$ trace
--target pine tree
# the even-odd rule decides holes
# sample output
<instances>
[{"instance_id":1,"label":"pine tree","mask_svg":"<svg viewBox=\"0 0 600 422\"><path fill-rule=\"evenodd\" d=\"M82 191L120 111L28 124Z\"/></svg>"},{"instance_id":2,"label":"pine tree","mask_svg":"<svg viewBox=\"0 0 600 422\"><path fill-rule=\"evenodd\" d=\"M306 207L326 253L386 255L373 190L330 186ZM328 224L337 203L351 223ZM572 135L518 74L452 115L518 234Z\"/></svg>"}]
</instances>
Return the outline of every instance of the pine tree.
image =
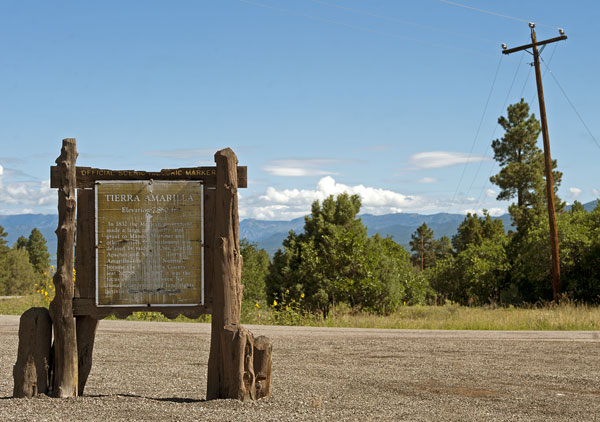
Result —
<instances>
[{"instance_id":1,"label":"pine tree","mask_svg":"<svg viewBox=\"0 0 600 422\"><path fill-rule=\"evenodd\" d=\"M26 249L28 241L28 240L26 237L22 236L20 236L15 243L13 247L15 249Z\"/></svg>"},{"instance_id":2,"label":"pine tree","mask_svg":"<svg viewBox=\"0 0 600 422\"><path fill-rule=\"evenodd\" d=\"M537 146L537 140L541 131L540 123L530 111L529 106L522 98L520 102L508 106L507 117L501 115L497 121L505 131L504 137L493 141L494 158L502 168L498 174L490 177L490 181L498 186L501 190L497 197L498 200L508 200L516 197L517 202L509 207L509 212L518 230L523 230L530 226L533 218L543 212L545 203L544 158L542 150ZM562 173L553 170L554 189L555 193L560 184ZM564 207L564 203L556 196L556 207L560 212ZM553 161L553 168L556 168L556 161Z\"/></svg>"},{"instance_id":3,"label":"pine tree","mask_svg":"<svg viewBox=\"0 0 600 422\"><path fill-rule=\"evenodd\" d=\"M435 261L434 234L432 230L428 227L426 223L423 223L411 236L411 240L409 243L411 249L414 253L411 257L413 264L418 265L422 271L427 268L433 265Z\"/></svg>"},{"instance_id":4,"label":"pine tree","mask_svg":"<svg viewBox=\"0 0 600 422\"><path fill-rule=\"evenodd\" d=\"M45 239L41 232L36 228L34 228L29 237L26 248L29 255L29 259L35 270L40 274L47 270L50 264L50 257L47 248Z\"/></svg>"}]
</instances>

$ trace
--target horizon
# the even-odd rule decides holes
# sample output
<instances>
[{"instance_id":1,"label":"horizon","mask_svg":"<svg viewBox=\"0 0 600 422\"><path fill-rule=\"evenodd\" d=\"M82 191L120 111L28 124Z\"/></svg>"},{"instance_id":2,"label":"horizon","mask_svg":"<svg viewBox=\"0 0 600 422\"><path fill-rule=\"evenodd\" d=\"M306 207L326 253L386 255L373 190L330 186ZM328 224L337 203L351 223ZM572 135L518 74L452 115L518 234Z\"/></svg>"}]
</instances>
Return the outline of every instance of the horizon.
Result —
<instances>
[{"instance_id":1,"label":"horizon","mask_svg":"<svg viewBox=\"0 0 600 422\"><path fill-rule=\"evenodd\" d=\"M506 107L524 97L538 118L535 80L528 53L501 55L501 42L510 48L528 43L530 32L527 21L535 21L538 40L555 37L563 27L569 39L550 45L543 53L543 79L552 156L563 176L558 195L568 203L588 203L600 197L600 178L594 177L600 152L599 122L592 118L599 113L600 85L595 83L600 58L590 53L600 33L595 22L600 15L598 2L507 1L477 9L474 1L451 2L432 0L409 4L387 0L337 2L310 0L281 3L271 0L231 0L223 2L123 3L110 0L95 5L64 2L0 3L0 38L5 42L0 77L3 89L0 168L0 215L56 213L56 191L49 187L49 169L60 152L62 138L77 138L78 165L98 168L147 170L214 165L212 157L217 150L230 146L248 171L248 188L239 191L240 220L288 221L309 214L311 202L344 192L361 195L363 214L417 213L422 215L482 213L485 208L493 215L503 215L512 201L496 201L499 190L488 178L499 171L490 143L504 134L496 119L506 113Z\"/></svg>"},{"instance_id":2,"label":"horizon","mask_svg":"<svg viewBox=\"0 0 600 422\"><path fill-rule=\"evenodd\" d=\"M395 212L383 214L375 214L358 212L357 217L366 216L372 216L379 217L398 214L412 215L433 216L441 214L466 216L466 214L458 213L453 213L442 211L431 213L430 214L414 212L405 212L401 211L399 212ZM247 220L268 221L277 221L286 222L302 218L305 216L310 215L310 211L305 214L306 215L285 220L265 219L261 219L252 217L240 218L239 221ZM58 213L35 213L6 214L0 214L0 217L20 216L29 215L52 216L58 216ZM501 218L510 214L506 212L501 214L495 215L490 214L491 217L496 218ZM581 204L587 206L600 200L600 199L597 199ZM572 203L567 203L566 206L569 207L573 205ZM483 216L483 213L475 213L479 216Z\"/></svg>"}]
</instances>

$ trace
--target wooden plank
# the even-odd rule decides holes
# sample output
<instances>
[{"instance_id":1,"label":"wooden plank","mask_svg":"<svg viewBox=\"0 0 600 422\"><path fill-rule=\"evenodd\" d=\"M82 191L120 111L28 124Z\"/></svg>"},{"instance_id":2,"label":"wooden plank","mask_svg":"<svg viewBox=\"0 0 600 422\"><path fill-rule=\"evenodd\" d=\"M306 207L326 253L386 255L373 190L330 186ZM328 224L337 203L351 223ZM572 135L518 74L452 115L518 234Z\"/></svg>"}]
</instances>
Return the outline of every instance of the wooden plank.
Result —
<instances>
[{"instance_id":1,"label":"wooden plank","mask_svg":"<svg viewBox=\"0 0 600 422\"><path fill-rule=\"evenodd\" d=\"M112 314L119 318L125 318L135 312L159 312L171 319L175 318L179 315L183 315L190 318L197 318L201 315L208 314L212 312L211 306L155 306L149 307L145 306L121 307L96 307L93 299L77 298L73 298L73 311L75 316L89 316L95 319L102 319Z\"/></svg>"},{"instance_id":2,"label":"wooden plank","mask_svg":"<svg viewBox=\"0 0 600 422\"><path fill-rule=\"evenodd\" d=\"M120 170L102 169L87 167L76 167L76 188L93 188L96 181L109 180L202 180L207 187L212 187L216 186L216 167L201 167L170 169L164 169L159 172L153 172L133 170ZM247 188L247 166L237 166L238 182L238 188ZM50 174L51 188L58 188L60 183L59 171L57 166L52 166Z\"/></svg>"},{"instance_id":3,"label":"wooden plank","mask_svg":"<svg viewBox=\"0 0 600 422\"><path fill-rule=\"evenodd\" d=\"M91 189L78 189L77 194L77 239L75 251L75 266L76 270L75 293L75 297L90 298L94 298L95 292L95 230L94 215L95 211L94 202L94 191Z\"/></svg>"},{"instance_id":4,"label":"wooden plank","mask_svg":"<svg viewBox=\"0 0 600 422\"><path fill-rule=\"evenodd\" d=\"M204 212L204 296L205 304L209 305L213 303L214 253L215 248L214 227L216 209L215 208L215 201L216 189L205 189Z\"/></svg>"},{"instance_id":5,"label":"wooden plank","mask_svg":"<svg viewBox=\"0 0 600 422\"><path fill-rule=\"evenodd\" d=\"M77 224L75 256L76 277L75 284L75 297L83 297L94 301L95 293L95 229L94 216L95 212L94 199L94 191L90 189L77 189ZM78 395L82 396L92 365L94 343L98 320L88 316L76 316L76 332L78 363Z\"/></svg>"}]
</instances>

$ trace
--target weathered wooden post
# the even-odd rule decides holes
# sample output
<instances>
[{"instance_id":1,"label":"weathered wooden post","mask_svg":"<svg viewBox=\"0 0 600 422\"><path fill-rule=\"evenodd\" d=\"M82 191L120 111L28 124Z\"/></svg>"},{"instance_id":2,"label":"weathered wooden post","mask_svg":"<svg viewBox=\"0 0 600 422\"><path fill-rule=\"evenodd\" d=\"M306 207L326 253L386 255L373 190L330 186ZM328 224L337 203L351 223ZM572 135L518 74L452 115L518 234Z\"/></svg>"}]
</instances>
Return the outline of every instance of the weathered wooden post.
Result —
<instances>
[{"instance_id":1,"label":"weathered wooden post","mask_svg":"<svg viewBox=\"0 0 600 422\"><path fill-rule=\"evenodd\" d=\"M18 398L29 397L47 393L50 386L51 358L52 325L47 308L31 308L22 314L19 326L19 339L17 361L13 368L14 385L13 396Z\"/></svg>"},{"instance_id":2,"label":"weathered wooden post","mask_svg":"<svg viewBox=\"0 0 600 422\"><path fill-rule=\"evenodd\" d=\"M241 305L243 289L241 283L242 259L239 242L237 157L230 148L218 151L215 155L215 161L217 165L216 214L214 235L215 241L213 287L213 302L211 344L208 368L207 399L229 398L242 400L257 399L257 390L254 363L254 338L251 332L240 325ZM263 393L270 390L259 386L258 390ZM270 370L269 375L262 378L270 380Z\"/></svg>"},{"instance_id":3,"label":"weathered wooden post","mask_svg":"<svg viewBox=\"0 0 600 422\"><path fill-rule=\"evenodd\" d=\"M57 270L53 279L56 291L55 297L51 303L49 308L54 330L54 374L53 397L75 397L78 393L78 363L75 320L73 314L73 299L74 291L73 274L74 254L76 201L75 197L76 175L76 161L77 155L75 139L64 139L61 154L56 161L59 173L58 207L59 221L56 233L58 238L57 251Z\"/></svg>"},{"instance_id":4,"label":"weathered wooden post","mask_svg":"<svg viewBox=\"0 0 600 422\"><path fill-rule=\"evenodd\" d=\"M95 210L94 191L90 189L78 189L77 196L77 239L75 252L76 278L74 298L93 298L95 293L95 251L94 244L95 240L94 225ZM92 367L93 350L98 320L90 315L76 315L76 329L78 364L78 396L83 395L87 379Z\"/></svg>"}]
</instances>

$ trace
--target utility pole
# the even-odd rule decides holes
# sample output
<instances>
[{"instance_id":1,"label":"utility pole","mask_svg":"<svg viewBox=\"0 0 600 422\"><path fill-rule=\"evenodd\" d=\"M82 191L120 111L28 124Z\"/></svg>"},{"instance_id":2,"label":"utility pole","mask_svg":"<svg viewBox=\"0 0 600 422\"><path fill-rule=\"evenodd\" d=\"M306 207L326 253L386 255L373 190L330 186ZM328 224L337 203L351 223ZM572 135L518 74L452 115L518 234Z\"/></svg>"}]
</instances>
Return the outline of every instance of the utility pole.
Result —
<instances>
[{"instance_id":1,"label":"utility pole","mask_svg":"<svg viewBox=\"0 0 600 422\"><path fill-rule=\"evenodd\" d=\"M507 49L505 44L502 45L503 53L507 55L519 51L531 48L534 61L538 98L540 111L542 130L545 164L546 192L550 231L550 240L552 260L553 292L554 301L559 302L561 292L560 277L560 267L557 226L556 221L554 191L553 186L552 163L544 98L539 56L541 51L538 51L538 46L542 46L542 51L545 47L548 44L567 39L567 37L562 29L558 29L561 36L537 42L537 40L534 23L530 22L531 34L532 43L518 47Z\"/></svg>"}]
</instances>

